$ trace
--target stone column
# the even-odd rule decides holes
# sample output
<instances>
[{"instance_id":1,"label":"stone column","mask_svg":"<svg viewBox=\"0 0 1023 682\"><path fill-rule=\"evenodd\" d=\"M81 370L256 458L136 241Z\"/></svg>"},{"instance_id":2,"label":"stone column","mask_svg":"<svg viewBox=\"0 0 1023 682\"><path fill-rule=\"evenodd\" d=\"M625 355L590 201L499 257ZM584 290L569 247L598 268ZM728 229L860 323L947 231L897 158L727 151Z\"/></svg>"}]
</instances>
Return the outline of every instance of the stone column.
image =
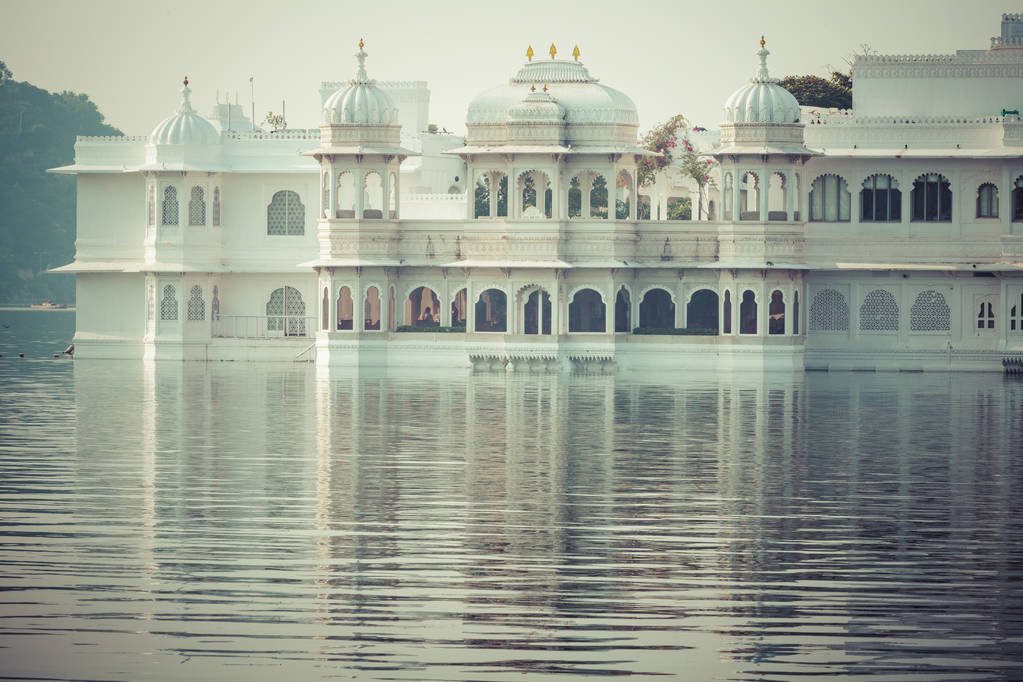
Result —
<instances>
[{"instance_id":1,"label":"stone column","mask_svg":"<svg viewBox=\"0 0 1023 682\"><path fill-rule=\"evenodd\" d=\"M466 277L465 283L466 295L466 330L470 333L475 331L475 306L474 289L470 270Z\"/></svg>"},{"instance_id":2,"label":"stone column","mask_svg":"<svg viewBox=\"0 0 1023 682\"><path fill-rule=\"evenodd\" d=\"M387 221L390 217L390 173L386 164L381 171L381 218Z\"/></svg>"},{"instance_id":3,"label":"stone column","mask_svg":"<svg viewBox=\"0 0 1023 682\"><path fill-rule=\"evenodd\" d=\"M401 190L400 177L400 162L393 160L394 172L394 220L399 220L400 218Z\"/></svg>"},{"instance_id":4,"label":"stone column","mask_svg":"<svg viewBox=\"0 0 1023 682\"><path fill-rule=\"evenodd\" d=\"M732 198L732 221L738 223L741 219L741 188L742 178L737 167L733 172Z\"/></svg>"},{"instance_id":5,"label":"stone column","mask_svg":"<svg viewBox=\"0 0 1023 682\"><path fill-rule=\"evenodd\" d=\"M795 189L794 174L790 168L785 173L785 185L784 190L786 221L790 222L794 221L794 201Z\"/></svg>"},{"instance_id":6,"label":"stone column","mask_svg":"<svg viewBox=\"0 0 1023 682\"><path fill-rule=\"evenodd\" d=\"M360 167L354 170L353 176L355 185L354 190L354 212L356 220L361 220L363 216L365 188L364 186L366 173L364 169Z\"/></svg>"},{"instance_id":7,"label":"stone column","mask_svg":"<svg viewBox=\"0 0 1023 682\"><path fill-rule=\"evenodd\" d=\"M758 205L761 223L769 221L770 193L770 186L773 181L772 172L766 167L761 170L762 175L758 184L759 188Z\"/></svg>"},{"instance_id":8,"label":"stone column","mask_svg":"<svg viewBox=\"0 0 1023 682\"><path fill-rule=\"evenodd\" d=\"M550 287L549 292L551 299L551 330L552 336L556 337L562 333L561 326L562 313L561 308L560 278L558 276L558 272L554 270L554 280Z\"/></svg>"},{"instance_id":9,"label":"stone column","mask_svg":"<svg viewBox=\"0 0 1023 682\"><path fill-rule=\"evenodd\" d=\"M362 277L361 268L355 268L351 287L353 332L360 332L364 331L365 306L362 282Z\"/></svg>"},{"instance_id":10,"label":"stone column","mask_svg":"<svg viewBox=\"0 0 1023 682\"><path fill-rule=\"evenodd\" d=\"M440 322L441 326L451 326L452 322L451 317L451 306L453 302L450 290L450 280L446 273L443 275L442 290L438 294L441 300L439 305L441 309L439 312Z\"/></svg>"},{"instance_id":11,"label":"stone column","mask_svg":"<svg viewBox=\"0 0 1023 682\"><path fill-rule=\"evenodd\" d=\"M489 203L489 218L496 218L498 214L498 199L500 179L500 174L492 171L487 173L490 188L489 193L490 198Z\"/></svg>"}]
</instances>

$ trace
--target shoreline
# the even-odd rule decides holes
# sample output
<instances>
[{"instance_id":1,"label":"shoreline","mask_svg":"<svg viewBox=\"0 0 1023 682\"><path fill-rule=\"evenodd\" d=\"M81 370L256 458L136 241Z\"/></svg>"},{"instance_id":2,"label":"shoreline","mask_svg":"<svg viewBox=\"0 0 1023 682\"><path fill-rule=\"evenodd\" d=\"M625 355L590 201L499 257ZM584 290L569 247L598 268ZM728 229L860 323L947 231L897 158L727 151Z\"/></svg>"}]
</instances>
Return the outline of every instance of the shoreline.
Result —
<instances>
[{"instance_id":1,"label":"shoreline","mask_svg":"<svg viewBox=\"0 0 1023 682\"><path fill-rule=\"evenodd\" d=\"M22 305L0 304L0 311L34 311L57 312L74 312L77 307L70 305L65 308L32 308L31 305Z\"/></svg>"}]
</instances>

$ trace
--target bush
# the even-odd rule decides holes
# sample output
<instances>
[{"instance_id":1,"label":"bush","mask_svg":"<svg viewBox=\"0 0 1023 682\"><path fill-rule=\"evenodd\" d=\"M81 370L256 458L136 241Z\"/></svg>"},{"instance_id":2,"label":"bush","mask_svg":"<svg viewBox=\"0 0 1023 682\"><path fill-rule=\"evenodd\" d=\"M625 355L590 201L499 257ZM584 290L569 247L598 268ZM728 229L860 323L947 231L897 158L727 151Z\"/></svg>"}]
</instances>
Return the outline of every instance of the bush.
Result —
<instances>
[{"instance_id":1,"label":"bush","mask_svg":"<svg viewBox=\"0 0 1023 682\"><path fill-rule=\"evenodd\" d=\"M635 327L632 334L641 335L670 335L693 336L714 336L718 335L718 331L714 329L694 328L661 328Z\"/></svg>"},{"instance_id":2,"label":"bush","mask_svg":"<svg viewBox=\"0 0 1023 682\"><path fill-rule=\"evenodd\" d=\"M419 326L403 325L396 328L396 332L422 333L426 332L433 333L464 333L466 329L465 325L457 326Z\"/></svg>"}]
</instances>

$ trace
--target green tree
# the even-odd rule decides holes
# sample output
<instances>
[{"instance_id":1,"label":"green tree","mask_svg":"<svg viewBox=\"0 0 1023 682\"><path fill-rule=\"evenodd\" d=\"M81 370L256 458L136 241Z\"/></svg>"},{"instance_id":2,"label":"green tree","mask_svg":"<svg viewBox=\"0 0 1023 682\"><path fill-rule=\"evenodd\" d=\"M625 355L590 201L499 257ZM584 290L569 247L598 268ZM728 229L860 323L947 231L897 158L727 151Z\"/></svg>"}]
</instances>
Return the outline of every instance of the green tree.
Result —
<instances>
[{"instance_id":1,"label":"green tree","mask_svg":"<svg viewBox=\"0 0 1023 682\"><path fill-rule=\"evenodd\" d=\"M795 96L799 104L803 106L814 106L827 108L848 109L852 107L852 81L849 75L835 71L828 80L814 75L790 76L780 79L779 84Z\"/></svg>"},{"instance_id":2,"label":"green tree","mask_svg":"<svg viewBox=\"0 0 1023 682\"><path fill-rule=\"evenodd\" d=\"M86 95L66 91L53 94L25 82L16 81L8 68L0 61L0 208L0 296L0 302L21 302L44 299L74 301L74 278L70 275L41 275L46 269L70 262L74 256L76 185L74 177L48 174L47 169L73 163L75 138L79 135L121 135L120 131L104 123L102 115Z\"/></svg>"}]
</instances>

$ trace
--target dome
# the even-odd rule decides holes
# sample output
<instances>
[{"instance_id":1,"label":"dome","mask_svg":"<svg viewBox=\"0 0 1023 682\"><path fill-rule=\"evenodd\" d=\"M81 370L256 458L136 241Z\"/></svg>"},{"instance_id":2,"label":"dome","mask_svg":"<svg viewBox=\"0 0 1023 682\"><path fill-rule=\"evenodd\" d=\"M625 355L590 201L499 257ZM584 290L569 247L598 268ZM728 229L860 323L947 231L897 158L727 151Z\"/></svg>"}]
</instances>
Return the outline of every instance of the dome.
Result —
<instances>
[{"instance_id":1,"label":"dome","mask_svg":"<svg viewBox=\"0 0 1023 682\"><path fill-rule=\"evenodd\" d=\"M470 103L467 114L467 125L503 124L508 122L513 109L517 111L525 104L523 100L523 86L546 84L552 96L563 109L565 122L569 124L615 124L638 126L638 116L635 105L626 94L599 83L580 62L553 59L528 62L521 67L516 75L510 79L508 84L495 87L480 94Z\"/></svg>"},{"instance_id":2,"label":"dome","mask_svg":"<svg viewBox=\"0 0 1023 682\"><path fill-rule=\"evenodd\" d=\"M220 141L220 135L210 121L195 112L189 101L191 91L186 77L182 91L182 101L176 113L159 123L150 134L149 143L157 145L194 145L215 144Z\"/></svg>"},{"instance_id":3,"label":"dome","mask_svg":"<svg viewBox=\"0 0 1023 682\"><path fill-rule=\"evenodd\" d=\"M769 52L765 47L762 38L761 47L757 54L760 58L760 66L755 76L745 85L734 92L726 101L724 109L726 123L754 123L793 124L799 122L800 110L798 102L792 94L778 84L778 80L769 76L766 61Z\"/></svg>"},{"instance_id":4,"label":"dome","mask_svg":"<svg viewBox=\"0 0 1023 682\"><path fill-rule=\"evenodd\" d=\"M510 122L523 123L562 123L566 113L564 108L545 91L532 91L518 105L511 108L509 114Z\"/></svg>"},{"instance_id":5,"label":"dome","mask_svg":"<svg viewBox=\"0 0 1023 682\"><path fill-rule=\"evenodd\" d=\"M376 82L369 79L365 67L365 60L367 53L363 50L364 44L360 39L360 50L356 55L359 64L355 79L332 94L324 103L323 114L325 124L387 126L396 125L397 110L389 95L382 89L376 86Z\"/></svg>"}]
</instances>

